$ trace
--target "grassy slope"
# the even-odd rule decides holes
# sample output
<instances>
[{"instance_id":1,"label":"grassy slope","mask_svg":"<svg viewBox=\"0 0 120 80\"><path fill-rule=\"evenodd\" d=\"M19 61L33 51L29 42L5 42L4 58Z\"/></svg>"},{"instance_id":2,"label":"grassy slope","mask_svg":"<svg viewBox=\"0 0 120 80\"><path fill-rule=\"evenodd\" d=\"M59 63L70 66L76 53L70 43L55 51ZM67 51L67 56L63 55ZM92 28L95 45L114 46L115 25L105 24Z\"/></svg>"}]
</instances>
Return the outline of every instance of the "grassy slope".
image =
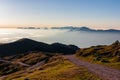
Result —
<instances>
[{"instance_id":1,"label":"grassy slope","mask_svg":"<svg viewBox=\"0 0 120 80\"><path fill-rule=\"evenodd\" d=\"M89 48L85 48L78 51L77 52L76 54L80 59L85 60L90 62L95 63L106 65L110 67L112 67L120 70L120 43L118 42L116 42L108 46L93 46Z\"/></svg>"},{"instance_id":2,"label":"grassy slope","mask_svg":"<svg viewBox=\"0 0 120 80\"><path fill-rule=\"evenodd\" d=\"M21 62L31 65L37 64L36 63L41 61L48 57L48 55L44 52L30 52L32 53L24 54L20 54L13 56L4 57L3 59L9 61L15 61L18 62L16 61Z\"/></svg>"},{"instance_id":3,"label":"grassy slope","mask_svg":"<svg viewBox=\"0 0 120 80\"><path fill-rule=\"evenodd\" d=\"M76 56L79 58L84 61L86 61L92 63L104 65L112 68L120 70L120 62L106 62L96 61L95 58L97 58L92 56L86 57Z\"/></svg>"},{"instance_id":4,"label":"grassy slope","mask_svg":"<svg viewBox=\"0 0 120 80\"><path fill-rule=\"evenodd\" d=\"M48 57L49 57L47 54L40 52L36 53L33 53L25 54L13 55L15 56L4 57L3 59L7 61L17 62L21 62L31 65L33 65L47 58ZM18 71L26 69L28 67L21 66L23 65L9 63L1 62L0 67L0 76L5 75L7 75Z\"/></svg>"},{"instance_id":5,"label":"grassy slope","mask_svg":"<svg viewBox=\"0 0 120 80\"><path fill-rule=\"evenodd\" d=\"M87 71L87 69L83 67L79 67L75 65L69 61L65 59L64 60L62 59L57 58L57 60L48 62L48 63L42 66L37 68L33 71L29 71L28 73L18 72L10 75L4 80L13 80L11 79L16 80L24 80L26 79L31 80L35 79L36 80L101 80L94 75Z\"/></svg>"}]
</instances>

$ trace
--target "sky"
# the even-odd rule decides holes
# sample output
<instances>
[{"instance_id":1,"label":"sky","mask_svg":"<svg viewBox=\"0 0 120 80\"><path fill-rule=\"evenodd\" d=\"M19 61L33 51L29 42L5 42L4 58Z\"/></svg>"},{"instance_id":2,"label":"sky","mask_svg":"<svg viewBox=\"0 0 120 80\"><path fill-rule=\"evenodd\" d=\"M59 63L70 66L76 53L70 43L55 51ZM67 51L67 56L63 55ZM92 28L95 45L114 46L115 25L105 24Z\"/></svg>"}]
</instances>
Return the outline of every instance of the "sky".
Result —
<instances>
[{"instance_id":1,"label":"sky","mask_svg":"<svg viewBox=\"0 0 120 80\"><path fill-rule=\"evenodd\" d=\"M26 27L30 26L39 27L52 27L71 26L78 26L78 27L82 26L86 26L97 29L107 29L109 28L120 29L120 0L0 0L0 27Z\"/></svg>"}]
</instances>

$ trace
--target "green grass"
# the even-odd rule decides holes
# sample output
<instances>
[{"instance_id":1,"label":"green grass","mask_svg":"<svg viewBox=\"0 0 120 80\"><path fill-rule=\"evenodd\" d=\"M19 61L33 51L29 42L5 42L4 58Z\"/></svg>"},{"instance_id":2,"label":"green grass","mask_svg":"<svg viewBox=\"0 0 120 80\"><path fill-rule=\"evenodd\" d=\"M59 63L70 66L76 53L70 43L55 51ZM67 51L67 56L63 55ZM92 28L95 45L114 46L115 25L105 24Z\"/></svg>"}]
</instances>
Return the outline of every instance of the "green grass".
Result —
<instances>
[{"instance_id":1,"label":"green grass","mask_svg":"<svg viewBox=\"0 0 120 80\"><path fill-rule=\"evenodd\" d=\"M114 69L119 69L120 71L120 42L116 41L116 42L110 45L105 45L101 46L103 45L88 47L90 48L84 48L77 51L76 56L83 60L93 63L105 65L109 67L116 68Z\"/></svg>"},{"instance_id":2,"label":"green grass","mask_svg":"<svg viewBox=\"0 0 120 80\"><path fill-rule=\"evenodd\" d=\"M24 79L33 80L33 79L40 80L100 80L100 79L88 71L86 68L74 65L74 64L67 60L62 61L64 62L58 61L51 62L45 65L38 68L34 71L32 71L26 74L22 74L19 72L15 74L15 73L11 75L10 75L4 80L26 80Z\"/></svg>"},{"instance_id":3,"label":"green grass","mask_svg":"<svg viewBox=\"0 0 120 80\"><path fill-rule=\"evenodd\" d=\"M104 65L105 66L120 70L120 62L112 62L112 61L110 61L110 59L107 58L103 58L103 59L108 61L109 60L109 62L101 62L101 61L98 61L96 60L96 57L93 57L94 56L82 57L82 56L77 56L80 59L87 62L94 63L94 64L100 64L100 65ZM112 60L112 59L111 60Z\"/></svg>"},{"instance_id":4,"label":"green grass","mask_svg":"<svg viewBox=\"0 0 120 80\"><path fill-rule=\"evenodd\" d=\"M30 65L33 65L49 57L48 56L48 55L44 53L40 52L36 53L31 53L25 54L21 54L10 56L4 57L3 59L7 61L11 61L14 62L14 64L10 63L1 62L0 65L0 76L6 75L22 70L27 68L21 65L15 63L18 62L22 62Z\"/></svg>"}]
</instances>

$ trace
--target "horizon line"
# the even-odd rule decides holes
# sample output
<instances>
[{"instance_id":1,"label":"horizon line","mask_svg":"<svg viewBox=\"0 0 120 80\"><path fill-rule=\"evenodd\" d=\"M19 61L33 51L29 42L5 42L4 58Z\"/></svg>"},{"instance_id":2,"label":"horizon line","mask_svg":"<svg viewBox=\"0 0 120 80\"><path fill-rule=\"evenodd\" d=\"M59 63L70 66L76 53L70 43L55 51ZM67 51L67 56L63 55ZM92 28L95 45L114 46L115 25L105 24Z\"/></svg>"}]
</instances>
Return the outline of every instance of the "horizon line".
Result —
<instances>
[{"instance_id":1,"label":"horizon line","mask_svg":"<svg viewBox=\"0 0 120 80\"><path fill-rule=\"evenodd\" d=\"M61 27L80 27L78 28L82 27L86 27L91 29L100 30L107 30L111 29L120 30L120 29L110 28L103 29L102 27L102 29L98 28L97 29L86 26L58 26L58 28ZM15 29L20 28L26 28L33 27L37 29L38 28L52 28L56 26L50 27L39 27L29 26L27 27L0 27L0 29L3 28L9 28L10 29L17 28Z\"/></svg>"}]
</instances>

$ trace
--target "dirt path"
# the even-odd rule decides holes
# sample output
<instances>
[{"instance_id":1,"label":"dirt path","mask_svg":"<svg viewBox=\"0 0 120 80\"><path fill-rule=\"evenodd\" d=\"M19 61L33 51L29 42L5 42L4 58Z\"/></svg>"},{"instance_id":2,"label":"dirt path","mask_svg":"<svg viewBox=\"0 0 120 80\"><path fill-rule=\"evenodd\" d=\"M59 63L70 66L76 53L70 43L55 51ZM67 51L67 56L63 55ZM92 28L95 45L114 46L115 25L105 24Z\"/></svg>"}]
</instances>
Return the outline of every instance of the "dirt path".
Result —
<instances>
[{"instance_id":1,"label":"dirt path","mask_svg":"<svg viewBox=\"0 0 120 80\"><path fill-rule=\"evenodd\" d=\"M30 65L20 62L16 62L16 63L21 65L24 66L29 67Z\"/></svg>"},{"instance_id":2,"label":"dirt path","mask_svg":"<svg viewBox=\"0 0 120 80\"><path fill-rule=\"evenodd\" d=\"M27 72L31 70L35 69L40 66L44 64L45 64L45 60L39 62L38 63L32 66L27 69Z\"/></svg>"},{"instance_id":3,"label":"dirt path","mask_svg":"<svg viewBox=\"0 0 120 80\"><path fill-rule=\"evenodd\" d=\"M15 62L3 60L0 60L0 62L11 63L12 64L16 64L16 63L21 65L24 66L29 67L21 73L21 74L25 73L24 74L29 72L29 71L33 70L42 65L45 63L45 60L41 61L36 64L31 66L27 64L20 62ZM6 79L7 74L6 76L2 76L1 75L0 80L4 80L5 77Z\"/></svg>"},{"instance_id":4,"label":"dirt path","mask_svg":"<svg viewBox=\"0 0 120 80\"><path fill-rule=\"evenodd\" d=\"M29 67L30 65L20 62L11 61L1 60L0 61L1 62L9 63L14 64L18 64L24 66Z\"/></svg>"},{"instance_id":5,"label":"dirt path","mask_svg":"<svg viewBox=\"0 0 120 80\"><path fill-rule=\"evenodd\" d=\"M120 71L115 69L109 68L108 67L97 64L93 64L88 62L83 61L79 59L74 55L66 55L65 57L69 59L70 61L79 66L82 66L86 67L89 71L99 76L101 79L106 80L120 80Z\"/></svg>"}]
</instances>

